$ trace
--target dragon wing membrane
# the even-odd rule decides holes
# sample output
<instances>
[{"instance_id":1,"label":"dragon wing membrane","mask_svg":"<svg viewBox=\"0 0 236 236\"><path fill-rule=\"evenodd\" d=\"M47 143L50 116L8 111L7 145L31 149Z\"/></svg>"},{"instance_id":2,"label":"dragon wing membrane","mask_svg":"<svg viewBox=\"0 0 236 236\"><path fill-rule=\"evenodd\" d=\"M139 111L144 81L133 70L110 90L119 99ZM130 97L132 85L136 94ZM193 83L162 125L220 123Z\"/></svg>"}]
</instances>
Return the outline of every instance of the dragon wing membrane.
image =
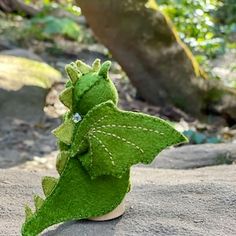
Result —
<instances>
[{"instance_id":1,"label":"dragon wing membrane","mask_svg":"<svg viewBox=\"0 0 236 236\"><path fill-rule=\"evenodd\" d=\"M89 173L92 178L95 178L102 175L111 175L117 177L121 177L133 164L142 163L148 164L154 159L159 152L169 146L184 142L186 141L186 138L178 132L169 124L161 119L138 113L122 111L116 108L114 104L110 101L108 101L99 105L88 113L86 119L81 124L77 133L80 134L84 134L86 129L85 138L89 145L88 151L79 155L82 164ZM72 145L72 149L77 150L78 144Z\"/></svg>"}]
</instances>

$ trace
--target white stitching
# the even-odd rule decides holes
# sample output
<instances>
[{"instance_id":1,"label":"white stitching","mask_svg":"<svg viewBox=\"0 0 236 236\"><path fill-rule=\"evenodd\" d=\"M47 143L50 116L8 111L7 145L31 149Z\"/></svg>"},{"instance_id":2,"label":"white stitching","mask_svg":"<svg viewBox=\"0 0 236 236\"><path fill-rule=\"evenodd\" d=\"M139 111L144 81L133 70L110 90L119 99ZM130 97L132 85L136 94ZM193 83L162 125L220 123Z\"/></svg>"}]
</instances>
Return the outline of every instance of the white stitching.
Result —
<instances>
[{"instance_id":1,"label":"white stitching","mask_svg":"<svg viewBox=\"0 0 236 236\"><path fill-rule=\"evenodd\" d=\"M164 135L164 133L158 131L153 129L150 129L139 126L133 126L121 125L110 124L106 125L103 125L98 127L95 127L91 130L94 130L96 128L96 129L110 127L117 128L121 128L136 129L141 129L139 130L154 132L161 135Z\"/></svg>"},{"instance_id":2,"label":"white stitching","mask_svg":"<svg viewBox=\"0 0 236 236\"><path fill-rule=\"evenodd\" d=\"M78 147L77 153L78 152L80 151L80 148L85 141L84 142L84 138L80 143Z\"/></svg>"},{"instance_id":3,"label":"white stitching","mask_svg":"<svg viewBox=\"0 0 236 236\"><path fill-rule=\"evenodd\" d=\"M93 124L92 127L95 128L94 125L98 124L99 123L107 117L107 115L104 116L100 118L100 119L96 121L97 122Z\"/></svg>"},{"instance_id":4,"label":"white stitching","mask_svg":"<svg viewBox=\"0 0 236 236\"><path fill-rule=\"evenodd\" d=\"M90 132L89 137L90 135L97 140L108 154L111 161L112 165L115 165L112 155L107 148L103 142L97 137L92 133L91 134Z\"/></svg>"},{"instance_id":5,"label":"white stitching","mask_svg":"<svg viewBox=\"0 0 236 236\"><path fill-rule=\"evenodd\" d=\"M90 166L92 167L93 161L93 154L92 145L91 138L88 134L89 144L89 145L91 156Z\"/></svg>"},{"instance_id":6,"label":"white stitching","mask_svg":"<svg viewBox=\"0 0 236 236\"><path fill-rule=\"evenodd\" d=\"M144 150L138 146L134 143L133 143L130 141L129 141L126 139L115 134L109 133L110 132L106 132L99 130L95 130L91 132L93 133L97 133L95 132L100 133L110 136L111 136L123 141L124 142L133 146L137 149L142 153L144 153Z\"/></svg>"}]
</instances>

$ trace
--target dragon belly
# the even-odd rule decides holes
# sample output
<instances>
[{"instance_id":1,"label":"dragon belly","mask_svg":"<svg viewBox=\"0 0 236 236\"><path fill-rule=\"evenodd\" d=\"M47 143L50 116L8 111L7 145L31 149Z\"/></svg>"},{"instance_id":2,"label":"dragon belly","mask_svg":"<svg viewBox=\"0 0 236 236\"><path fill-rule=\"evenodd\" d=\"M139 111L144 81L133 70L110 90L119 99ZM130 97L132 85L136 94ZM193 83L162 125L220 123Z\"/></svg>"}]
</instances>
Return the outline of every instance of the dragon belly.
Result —
<instances>
[{"instance_id":1,"label":"dragon belly","mask_svg":"<svg viewBox=\"0 0 236 236\"><path fill-rule=\"evenodd\" d=\"M39 209L27 219L22 228L22 236L34 236L38 234L48 227L52 225L66 221L73 220L85 219L102 215L111 211L117 207L122 201L129 188L129 171L122 176L122 178L118 178L110 176L101 176L95 179L91 179L90 175L85 170L78 158L70 158L67 163L63 172L58 182L48 197L43 202Z\"/></svg>"}]
</instances>

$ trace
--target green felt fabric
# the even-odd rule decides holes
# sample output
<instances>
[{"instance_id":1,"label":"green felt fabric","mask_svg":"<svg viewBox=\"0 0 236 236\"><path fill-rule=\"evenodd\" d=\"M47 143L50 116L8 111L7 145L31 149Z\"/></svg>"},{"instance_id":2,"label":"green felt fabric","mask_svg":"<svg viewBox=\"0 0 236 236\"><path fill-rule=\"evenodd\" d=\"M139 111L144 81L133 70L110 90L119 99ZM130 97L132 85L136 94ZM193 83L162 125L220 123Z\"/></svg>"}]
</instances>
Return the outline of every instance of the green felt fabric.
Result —
<instances>
[{"instance_id":1,"label":"green felt fabric","mask_svg":"<svg viewBox=\"0 0 236 236\"><path fill-rule=\"evenodd\" d=\"M92 67L91 67L82 61L80 60L78 60L74 63L76 64L76 67L82 74L86 74L92 71ZM72 63L73 65L73 62Z\"/></svg>"},{"instance_id":2,"label":"green felt fabric","mask_svg":"<svg viewBox=\"0 0 236 236\"><path fill-rule=\"evenodd\" d=\"M113 84L110 80L107 80L100 78L100 80L92 87L78 99L75 106L75 110L78 110L81 115L86 115L89 110L90 110L97 105L106 101L111 100L117 105L118 99L117 93ZM75 89L75 93L76 95L77 88L76 86Z\"/></svg>"},{"instance_id":3,"label":"green felt fabric","mask_svg":"<svg viewBox=\"0 0 236 236\"><path fill-rule=\"evenodd\" d=\"M50 195L53 190L56 186L58 182L58 180L56 178L48 176L45 176L42 180L42 185L43 191L46 197Z\"/></svg>"},{"instance_id":4,"label":"green felt fabric","mask_svg":"<svg viewBox=\"0 0 236 236\"><path fill-rule=\"evenodd\" d=\"M101 67L101 63L100 59L96 59L93 63L92 65L93 71L97 72L98 71L99 71Z\"/></svg>"},{"instance_id":5,"label":"green felt fabric","mask_svg":"<svg viewBox=\"0 0 236 236\"><path fill-rule=\"evenodd\" d=\"M105 214L111 211L120 204L126 193L130 190L129 175L130 168L133 164L140 163L150 163L160 151L168 146L186 141L186 138L167 123L160 119L139 113L121 111L116 107L118 100L118 96L115 86L109 78L108 71L111 65L111 62L105 62L100 66L100 60L95 60L91 67L80 61L73 62L65 67L69 78L66 87L59 97L63 104L70 109L64 116L63 124L53 131L54 135L58 138L60 152L57 158L56 167L60 176L58 180L53 177L44 177L42 181L42 186L46 198L44 201L40 196L35 196L34 200L36 208L35 214L27 205L25 209L26 215L26 221L22 228L22 236L32 236L36 235L51 225L65 221L75 219L84 219Z\"/></svg>"},{"instance_id":6,"label":"green felt fabric","mask_svg":"<svg viewBox=\"0 0 236 236\"><path fill-rule=\"evenodd\" d=\"M67 119L66 117L65 122L52 132L60 141L68 145L70 145L72 143L74 128L75 128L75 124L72 119Z\"/></svg>"},{"instance_id":7,"label":"green felt fabric","mask_svg":"<svg viewBox=\"0 0 236 236\"><path fill-rule=\"evenodd\" d=\"M67 73L70 78L71 84L75 84L82 75L82 72L78 69L76 64L72 62L70 65L66 65L65 70L66 68ZM68 83L67 85L69 85Z\"/></svg>"},{"instance_id":8,"label":"green felt fabric","mask_svg":"<svg viewBox=\"0 0 236 236\"><path fill-rule=\"evenodd\" d=\"M67 107L70 109L72 109L72 106L73 102L72 104L73 92L73 88L71 87L66 88L62 93L61 93L59 97L61 102Z\"/></svg>"},{"instance_id":9,"label":"green felt fabric","mask_svg":"<svg viewBox=\"0 0 236 236\"><path fill-rule=\"evenodd\" d=\"M25 217L26 219L24 220L28 221L33 215L33 213L31 209L28 205L25 205Z\"/></svg>"},{"instance_id":10,"label":"green felt fabric","mask_svg":"<svg viewBox=\"0 0 236 236\"><path fill-rule=\"evenodd\" d=\"M85 115L90 109L99 104L108 100L112 100L116 105L118 101L118 95L116 89L114 85L109 78L108 71L111 65L110 61L104 62L100 67L100 60L95 60L92 67L89 66L80 61L76 61L76 64L72 63L66 67L66 71L70 78L69 83L67 83L66 89L61 93L60 98L61 102L70 109L75 111L79 111L80 115Z\"/></svg>"},{"instance_id":11,"label":"green felt fabric","mask_svg":"<svg viewBox=\"0 0 236 236\"><path fill-rule=\"evenodd\" d=\"M139 113L121 111L116 107L112 101L108 101L93 108L85 117L77 128L71 148L72 156L77 153L81 153L80 157L83 165L90 174L92 178L102 175L112 175L120 178L133 164L142 163L148 164L153 160L160 151L169 146L186 141L186 138L178 132L169 124L163 120L147 115ZM88 143L88 151L82 154L79 145L85 141Z\"/></svg>"},{"instance_id":12,"label":"green felt fabric","mask_svg":"<svg viewBox=\"0 0 236 236\"><path fill-rule=\"evenodd\" d=\"M34 196L34 200L36 211L40 209L43 204L44 201L40 196L36 195Z\"/></svg>"},{"instance_id":13,"label":"green felt fabric","mask_svg":"<svg viewBox=\"0 0 236 236\"><path fill-rule=\"evenodd\" d=\"M69 159L56 187L43 203L40 209L36 211L33 215L29 216L22 228L22 236L34 236L38 234L46 228L54 224L70 220L90 218L89 217L102 215L110 211L120 204L128 190L129 182L129 172L125 173L121 179L109 176L102 176L92 181L90 177L81 164L78 157Z\"/></svg>"},{"instance_id":14,"label":"green felt fabric","mask_svg":"<svg viewBox=\"0 0 236 236\"><path fill-rule=\"evenodd\" d=\"M56 162L56 168L59 174L61 174L70 156L68 155L71 154L67 151L62 151L58 154Z\"/></svg>"}]
</instances>

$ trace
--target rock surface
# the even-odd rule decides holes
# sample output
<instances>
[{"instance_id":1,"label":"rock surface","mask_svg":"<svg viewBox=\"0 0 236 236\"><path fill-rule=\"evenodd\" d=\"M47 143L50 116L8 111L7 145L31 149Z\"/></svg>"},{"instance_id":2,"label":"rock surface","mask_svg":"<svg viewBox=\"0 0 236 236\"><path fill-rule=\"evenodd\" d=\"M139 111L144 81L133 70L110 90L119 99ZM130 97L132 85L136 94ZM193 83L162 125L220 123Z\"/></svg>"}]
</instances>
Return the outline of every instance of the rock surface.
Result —
<instances>
[{"instance_id":1,"label":"rock surface","mask_svg":"<svg viewBox=\"0 0 236 236\"><path fill-rule=\"evenodd\" d=\"M197 168L201 167L218 165L223 164L231 164L236 161L236 143L223 143L221 144L212 144L190 145L183 146L181 147L168 149L163 151L154 161L151 165L153 167L169 169L184 169Z\"/></svg>"},{"instance_id":2,"label":"rock surface","mask_svg":"<svg viewBox=\"0 0 236 236\"><path fill-rule=\"evenodd\" d=\"M5 55L0 55L0 111L1 117L0 122L6 117L15 118L28 121L39 121L41 116L43 115L43 109L47 92L54 82L60 81L61 75L58 71L46 64L36 61L23 58Z\"/></svg>"},{"instance_id":3,"label":"rock surface","mask_svg":"<svg viewBox=\"0 0 236 236\"><path fill-rule=\"evenodd\" d=\"M133 188L127 197L127 210L123 217L112 221L99 223L86 221L75 222L77 221L65 223L50 229L42 235L49 236L73 236L78 235L85 236L94 236L127 235L131 236L141 235L145 236L158 235L184 235L188 236L195 235L208 235L212 236L221 235L236 235L236 165L221 165L223 166L209 167L192 170L161 170L150 168L145 168L135 167L132 172ZM32 195L36 193L41 193L40 180L45 173L41 172L28 172L20 170L9 170L0 170L0 235L20 235L20 226L24 218L23 207L24 203L28 202L32 202ZM50 174L55 174L52 170Z\"/></svg>"},{"instance_id":4,"label":"rock surface","mask_svg":"<svg viewBox=\"0 0 236 236\"><path fill-rule=\"evenodd\" d=\"M233 52L229 51L222 55L219 56L211 62L213 69L212 68L212 73L222 79L223 83L227 86L231 87L235 87L236 70L234 69L235 67L236 53L232 51Z\"/></svg>"},{"instance_id":5,"label":"rock surface","mask_svg":"<svg viewBox=\"0 0 236 236\"><path fill-rule=\"evenodd\" d=\"M39 56L32 52L32 51L20 48L13 48L15 49L5 50L1 51L1 54L4 55L8 55L12 56L21 57L33 60L40 61L42 62L42 60Z\"/></svg>"}]
</instances>

